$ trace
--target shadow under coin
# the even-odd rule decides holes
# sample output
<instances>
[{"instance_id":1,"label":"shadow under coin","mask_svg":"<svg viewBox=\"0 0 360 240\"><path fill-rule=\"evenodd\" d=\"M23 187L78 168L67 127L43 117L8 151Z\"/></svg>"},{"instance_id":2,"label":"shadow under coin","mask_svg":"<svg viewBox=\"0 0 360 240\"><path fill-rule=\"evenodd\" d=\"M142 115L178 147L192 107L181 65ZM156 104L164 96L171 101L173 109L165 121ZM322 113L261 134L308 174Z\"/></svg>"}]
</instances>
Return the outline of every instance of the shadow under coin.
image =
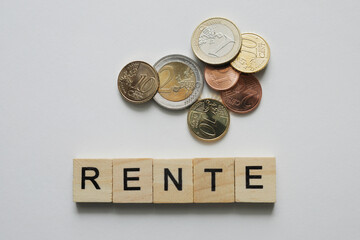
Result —
<instances>
[{"instance_id":1,"label":"shadow under coin","mask_svg":"<svg viewBox=\"0 0 360 240\"><path fill-rule=\"evenodd\" d=\"M189 133L194 140L195 138L195 141L203 145L207 145L210 146L215 144L219 142L220 141L221 141L225 138L226 138L227 133L222 137L220 139L207 141L199 139L198 137L194 136L194 135L191 131L190 129L189 132ZM229 129L228 130L229 132Z\"/></svg>"},{"instance_id":2,"label":"shadow under coin","mask_svg":"<svg viewBox=\"0 0 360 240\"><path fill-rule=\"evenodd\" d=\"M258 106L253 110L249 112L245 113L237 113L233 112L230 110L229 110L231 117L232 119L232 117L237 118L246 118L251 116L258 111L256 110L259 109L261 104L261 99L259 105L260 106Z\"/></svg>"},{"instance_id":3,"label":"shadow under coin","mask_svg":"<svg viewBox=\"0 0 360 240\"><path fill-rule=\"evenodd\" d=\"M150 101L143 103L138 104L134 103L132 103L126 100L122 97L120 93L118 95L122 102L130 109L134 111L140 112L144 112L149 111L150 108L153 103L152 98Z\"/></svg>"},{"instance_id":4,"label":"shadow under coin","mask_svg":"<svg viewBox=\"0 0 360 240\"><path fill-rule=\"evenodd\" d=\"M154 104L157 109L158 109L163 113L169 115L178 116L183 115L187 115L188 111L188 108L176 110L168 109L159 105L159 104L154 101L156 100L151 100L152 104Z\"/></svg>"},{"instance_id":5,"label":"shadow under coin","mask_svg":"<svg viewBox=\"0 0 360 240\"><path fill-rule=\"evenodd\" d=\"M197 58L193 51L192 52L191 58L197 63L197 64L201 70L201 71L203 75L204 71L205 63L201 61L201 60Z\"/></svg>"},{"instance_id":6,"label":"shadow under coin","mask_svg":"<svg viewBox=\"0 0 360 240\"><path fill-rule=\"evenodd\" d=\"M265 66L265 68L260 71L253 74L259 81L260 83L264 81L261 79L265 78L266 79L264 76L266 75L266 71L270 62Z\"/></svg>"}]
</instances>

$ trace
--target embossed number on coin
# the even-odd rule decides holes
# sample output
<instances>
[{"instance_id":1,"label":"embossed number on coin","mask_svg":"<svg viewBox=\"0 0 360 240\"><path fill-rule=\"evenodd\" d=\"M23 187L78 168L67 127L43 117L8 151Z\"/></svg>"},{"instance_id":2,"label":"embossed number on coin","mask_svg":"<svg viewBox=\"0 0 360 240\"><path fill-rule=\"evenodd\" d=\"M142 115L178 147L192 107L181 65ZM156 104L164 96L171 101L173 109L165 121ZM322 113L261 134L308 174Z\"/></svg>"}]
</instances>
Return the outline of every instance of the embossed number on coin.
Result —
<instances>
[{"instance_id":1,"label":"embossed number on coin","mask_svg":"<svg viewBox=\"0 0 360 240\"><path fill-rule=\"evenodd\" d=\"M265 40L260 36L256 34L252 33L242 33L242 47L240 52L234 61L230 62L232 66L239 71L246 73L252 73L257 72L265 68L269 60L270 56L270 50L269 46Z\"/></svg>"},{"instance_id":2,"label":"embossed number on coin","mask_svg":"<svg viewBox=\"0 0 360 240\"><path fill-rule=\"evenodd\" d=\"M154 68L150 65L144 62L139 61L135 61L128 64L122 69L119 75L118 80L118 88L121 94L127 101L135 103L143 103L149 101L156 93L159 87L159 79L158 74Z\"/></svg>"},{"instance_id":3,"label":"embossed number on coin","mask_svg":"<svg viewBox=\"0 0 360 240\"><path fill-rule=\"evenodd\" d=\"M187 65L183 63L179 62L170 62L162 67L159 72L160 82L159 94L166 99L170 101L175 101L173 102L181 101L185 99L190 96L194 89L195 88L196 78L192 69Z\"/></svg>"},{"instance_id":4,"label":"embossed number on coin","mask_svg":"<svg viewBox=\"0 0 360 240\"><path fill-rule=\"evenodd\" d=\"M226 19L217 17L208 19L201 23L195 30L192 36L191 43L192 48L195 55L201 60L209 64L217 65L226 63L230 61L239 53L241 45L241 37L240 32L234 23Z\"/></svg>"},{"instance_id":5,"label":"embossed number on coin","mask_svg":"<svg viewBox=\"0 0 360 240\"><path fill-rule=\"evenodd\" d=\"M194 61L186 56L174 54L166 56L161 59L154 65L155 69L159 72L160 84L159 90L154 99L158 104L166 108L176 110L183 109L189 106L198 99L203 88L203 77L200 69Z\"/></svg>"},{"instance_id":6,"label":"embossed number on coin","mask_svg":"<svg viewBox=\"0 0 360 240\"><path fill-rule=\"evenodd\" d=\"M221 97L225 105L232 111L238 113L247 113L254 110L259 104L262 96L262 89L260 84L258 80L253 75L249 74L244 74L242 73L236 85L232 88L228 90L221 92Z\"/></svg>"},{"instance_id":7,"label":"embossed number on coin","mask_svg":"<svg viewBox=\"0 0 360 240\"><path fill-rule=\"evenodd\" d=\"M228 129L230 122L230 117L229 113L224 105L220 102L216 100L212 99L202 99L197 102L193 104L189 111L187 120L190 131L194 136L202 140L209 141L217 140L223 137L226 133Z\"/></svg>"}]
</instances>

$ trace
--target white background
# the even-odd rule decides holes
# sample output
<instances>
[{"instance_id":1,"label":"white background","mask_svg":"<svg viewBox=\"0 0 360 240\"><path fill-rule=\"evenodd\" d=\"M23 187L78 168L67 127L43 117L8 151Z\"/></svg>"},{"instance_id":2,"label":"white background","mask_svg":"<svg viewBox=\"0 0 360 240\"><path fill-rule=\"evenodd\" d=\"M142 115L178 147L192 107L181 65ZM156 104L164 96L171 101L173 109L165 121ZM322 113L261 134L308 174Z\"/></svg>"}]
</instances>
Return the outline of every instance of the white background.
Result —
<instances>
[{"instance_id":1,"label":"white background","mask_svg":"<svg viewBox=\"0 0 360 240\"><path fill-rule=\"evenodd\" d=\"M359 184L360 154L359 39L360 1L174 1L94 1L64 0L38 1L1 0L0 6L0 239L201 239L360 239L360 189ZM154 102L139 106L126 103L117 90L117 76L123 66L132 60L143 60L152 64L165 55L177 53L195 58L189 45L192 32L201 21L213 16L222 16L234 21L242 32L254 32L263 36L269 43L272 55L267 69L257 75L263 88L263 98L257 110L247 115L232 114L229 132L221 141L211 144L200 143L189 134L186 121L187 111L169 111L161 108ZM138 157L173 158L213 157L218 156L277 156L277 202L274 206L257 204L154 205L76 204L72 202L72 158L103 158ZM214 95L206 86L203 97Z\"/></svg>"}]
</instances>

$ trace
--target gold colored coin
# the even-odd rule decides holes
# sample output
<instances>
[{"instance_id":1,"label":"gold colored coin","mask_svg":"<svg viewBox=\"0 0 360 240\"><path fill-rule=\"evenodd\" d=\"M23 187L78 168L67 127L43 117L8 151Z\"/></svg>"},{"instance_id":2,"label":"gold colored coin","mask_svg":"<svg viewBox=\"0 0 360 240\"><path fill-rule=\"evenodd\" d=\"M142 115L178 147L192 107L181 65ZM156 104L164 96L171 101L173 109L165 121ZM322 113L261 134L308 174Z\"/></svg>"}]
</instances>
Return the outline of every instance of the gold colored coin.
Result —
<instances>
[{"instance_id":1,"label":"gold colored coin","mask_svg":"<svg viewBox=\"0 0 360 240\"><path fill-rule=\"evenodd\" d=\"M233 67L239 71L245 73L252 73L257 72L265 68L269 60L270 56L270 50L269 46L265 40L260 36L256 34L252 33L242 33L242 46L240 52L233 62L231 62L232 67Z\"/></svg>"},{"instance_id":2,"label":"gold colored coin","mask_svg":"<svg viewBox=\"0 0 360 240\"><path fill-rule=\"evenodd\" d=\"M217 17L211 18L204 21L195 29L192 36L191 43L192 49L195 55L201 60L206 63L216 65L220 65L229 62L237 56L240 50L242 42L240 32L236 25L229 20L224 18Z\"/></svg>"},{"instance_id":3,"label":"gold colored coin","mask_svg":"<svg viewBox=\"0 0 360 240\"><path fill-rule=\"evenodd\" d=\"M221 139L227 132L230 122L230 116L228 111L226 107L220 102L216 100L207 98L208 99L202 99L193 104L188 113L187 121L190 132L197 138L201 140L208 141L213 141Z\"/></svg>"},{"instance_id":4,"label":"gold colored coin","mask_svg":"<svg viewBox=\"0 0 360 240\"><path fill-rule=\"evenodd\" d=\"M181 62L170 62L162 67L159 71L160 85L158 92L161 96L170 101L175 102L181 101L189 97L192 93L195 88L196 80L195 74L191 68L187 65Z\"/></svg>"},{"instance_id":5,"label":"gold colored coin","mask_svg":"<svg viewBox=\"0 0 360 240\"><path fill-rule=\"evenodd\" d=\"M159 87L159 77L157 72L152 66L147 63L140 61L136 61L128 64L123 68L119 74L118 79L118 87L119 91L124 98L128 101L134 103L144 103L152 99L156 93Z\"/></svg>"}]
</instances>

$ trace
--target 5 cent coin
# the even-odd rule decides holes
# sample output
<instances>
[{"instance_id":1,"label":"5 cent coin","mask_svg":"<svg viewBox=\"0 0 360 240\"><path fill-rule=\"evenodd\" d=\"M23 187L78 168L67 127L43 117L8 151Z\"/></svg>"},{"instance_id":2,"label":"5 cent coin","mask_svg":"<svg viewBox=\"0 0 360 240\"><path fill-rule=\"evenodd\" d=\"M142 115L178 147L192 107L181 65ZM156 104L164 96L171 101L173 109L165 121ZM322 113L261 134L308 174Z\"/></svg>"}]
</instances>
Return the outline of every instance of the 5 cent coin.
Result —
<instances>
[{"instance_id":1,"label":"5 cent coin","mask_svg":"<svg viewBox=\"0 0 360 240\"><path fill-rule=\"evenodd\" d=\"M159 87L159 79L158 74L152 66L147 63L140 61L135 61L128 64L123 68L119 74L118 79L118 87L119 91L124 98L128 101L134 103L143 103L151 100L156 93Z\"/></svg>"},{"instance_id":2,"label":"5 cent coin","mask_svg":"<svg viewBox=\"0 0 360 240\"><path fill-rule=\"evenodd\" d=\"M232 88L228 90L221 92L221 97L224 104L232 111L238 113L247 113L252 111L259 105L262 95L262 89L260 84L256 77L250 74L244 74L242 73L236 85Z\"/></svg>"},{"instance_id":3,"label":"5 cent coin","mask_svg":"<svg viewBox=\"0 0 360 240\"><path fill-rule=\"evenodd\" d=\"M201 140L208 141L213 141L221 139L227 132L230 122L230 116L228 111L224 105L220 102L216 100L212 99L202 99L193 104L188 113L187 121L190 132L197 138Z\"/></svg>"}]
</instances>

